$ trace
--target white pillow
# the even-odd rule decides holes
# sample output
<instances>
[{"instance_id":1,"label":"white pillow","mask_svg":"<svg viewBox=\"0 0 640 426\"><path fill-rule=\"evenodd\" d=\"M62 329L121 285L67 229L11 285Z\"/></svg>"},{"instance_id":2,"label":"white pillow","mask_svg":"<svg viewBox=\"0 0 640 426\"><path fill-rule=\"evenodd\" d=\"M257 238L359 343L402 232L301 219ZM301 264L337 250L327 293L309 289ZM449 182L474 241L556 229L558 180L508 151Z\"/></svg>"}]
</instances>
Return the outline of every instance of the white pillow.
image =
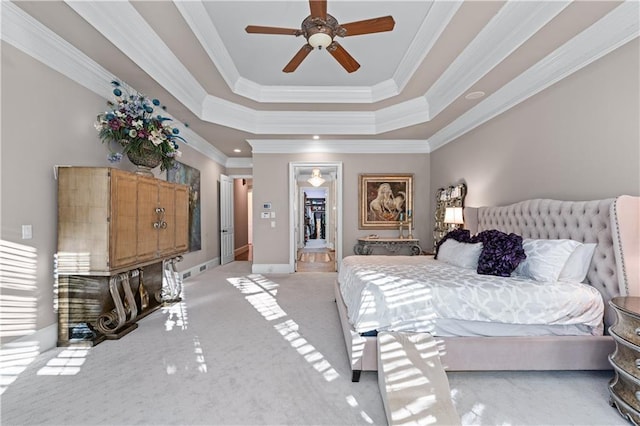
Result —
<instances>
[{"instance_id":1,"label":"white pillow","mask_svg":"<svg viewBox=\"0 0 640 426\"><path fill-rule=\"evenodd\" d=\"M557 282L560 274L564 266L572 253L581 243L573 240L565 239L548 240L544 239L524 239L523 246L526 255L526 259L522 261L514 271L515 274L527 277L539 282Z\"/></svg>"},{"instance_id":2,"label":"white pillow","mask_svg":"<svg viewBox=\"0 0 640 426\"><path fill-rule=\"evenodd\" d=\"M453 239L449 238L439 247L437 259L452 265L469 269L477 269L478 260L483 247L483 243L465 243L459 242Z\"/></svg>"},{"instance_id":3,"label":"white pillow","mask_svg":"<svg viewBox=\"0 0 640 426\"><path fill-rule=\"evenodd\" d=\"M596 245L595 243L584 243L576 248L568 259L561 272L558 279L560 281L583 282L585 279L587 274L595 251Z\"/></svg>"}]
</instances>

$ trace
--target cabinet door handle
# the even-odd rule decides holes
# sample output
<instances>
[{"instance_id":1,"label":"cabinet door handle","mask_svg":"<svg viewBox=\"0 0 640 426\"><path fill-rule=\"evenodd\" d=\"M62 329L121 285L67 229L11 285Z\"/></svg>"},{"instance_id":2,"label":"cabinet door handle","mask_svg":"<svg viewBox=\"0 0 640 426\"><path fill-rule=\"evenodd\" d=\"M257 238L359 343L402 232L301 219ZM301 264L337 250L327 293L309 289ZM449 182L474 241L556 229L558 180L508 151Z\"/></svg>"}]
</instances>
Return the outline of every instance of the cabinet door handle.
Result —
<instances>
[{"instance_id":1,"label":"cabinet door handle","mask_svg":"<svg viewBox=\"0 0 640 426\"><path fill-rule=\"evenodd\" d=\"M167 222L163 221L160 222L160 226L162 229L166 229L167 227Z\"/></svg>"}]
</instances>

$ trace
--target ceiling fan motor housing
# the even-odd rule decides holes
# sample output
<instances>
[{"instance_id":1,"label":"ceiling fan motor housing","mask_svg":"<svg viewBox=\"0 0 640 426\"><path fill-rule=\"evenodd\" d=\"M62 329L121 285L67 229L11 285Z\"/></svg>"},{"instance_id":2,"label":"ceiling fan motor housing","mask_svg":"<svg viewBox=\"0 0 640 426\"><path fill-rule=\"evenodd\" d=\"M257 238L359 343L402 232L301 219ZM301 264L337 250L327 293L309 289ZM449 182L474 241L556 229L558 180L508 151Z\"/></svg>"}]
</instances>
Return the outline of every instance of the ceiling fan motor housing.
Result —
<instances>
[{"instance_id":1,"label":"ceiling fan motor housing","mask_svg":"<svg viewBox=\"0 0 640 426\"><path fill-rule=\"evenodd\" d=\"M312 47L320 49L324 47L325 48L332 44L333 38L337 35L341 35L344 31L335 18L327 13L326 20L316 17L309 16L302 22L301 27L307 41Z\"/></svg>"}]
</instances>

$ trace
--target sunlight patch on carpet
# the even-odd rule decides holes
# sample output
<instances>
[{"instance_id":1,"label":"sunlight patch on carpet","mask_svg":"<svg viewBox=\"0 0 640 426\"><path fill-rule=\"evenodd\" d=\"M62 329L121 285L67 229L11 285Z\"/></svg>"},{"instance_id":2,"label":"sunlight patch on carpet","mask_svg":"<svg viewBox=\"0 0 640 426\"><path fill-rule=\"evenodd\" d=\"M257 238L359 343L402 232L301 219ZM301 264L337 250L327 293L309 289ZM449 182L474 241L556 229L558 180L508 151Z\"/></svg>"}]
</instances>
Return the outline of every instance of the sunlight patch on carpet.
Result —
<instances>
[{"instance_id":1,"label":"sunlight patch on carpet","mask_svg":"<svg viewBox=\"0 0 640 426\"><path fill-rule=\"evenodd\" d=\"M62 351L54 358L47 362L46 366L38 370L37 375L61 376L64 375L75 375L79 373L83 364L84 364L89 351L89 347L68 347Z\"/></svg>"},{"instance_id":2,"label":"sunlight patch on carpet","mask_svg":"<svg viewBox=\"0 0 640 426\"><path fill-rule=\"evenodd\" d=\"M287 316L286 312L280 307L276 299L278 284L259 274L253 274L248 276L228 278L227 281L239 290L241 294L248 294L245 298L268 322ZM274 329L306 360L327 382L331 382L340 377L339 373L333 368L328 360L310 343L304 337L299 331L299 325L291 318L274 325ZM355 409L359 409L361 417L372 425L373 421L367 413L360 409L357 401L353 395L348 395L346 399L347 404Z\"/></svg>"}]
</instances>

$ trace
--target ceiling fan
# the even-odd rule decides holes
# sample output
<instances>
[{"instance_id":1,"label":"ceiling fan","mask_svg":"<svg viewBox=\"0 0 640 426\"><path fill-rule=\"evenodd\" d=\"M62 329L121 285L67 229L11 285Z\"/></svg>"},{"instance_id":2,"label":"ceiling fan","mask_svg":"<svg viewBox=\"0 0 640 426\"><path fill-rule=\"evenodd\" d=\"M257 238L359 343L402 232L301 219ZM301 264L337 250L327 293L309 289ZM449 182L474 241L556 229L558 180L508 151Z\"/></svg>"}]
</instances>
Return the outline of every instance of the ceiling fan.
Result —
<instances>
[{"instance_id":1,"label":"ceiling fan","mask_svg":"<svg viewBox=\"0 0 640 426\"><path fill-rule=\"evenodd\" d=\"M349 73L356 71L361 65L335 40L336 36L344 37L389 31L393 30L395 22L392 16L381 17L348 23L340 25L334 17L327 13L327 0L309 0L310 10L310 15L302 21L301 29L295 29L249 25L245 29L247 33L293 35L298 36L303 35L307 41L284 68L283 72L289 73L295 71L300 64L312 50L325 48Z\"/></svg>"}]
</instances>

